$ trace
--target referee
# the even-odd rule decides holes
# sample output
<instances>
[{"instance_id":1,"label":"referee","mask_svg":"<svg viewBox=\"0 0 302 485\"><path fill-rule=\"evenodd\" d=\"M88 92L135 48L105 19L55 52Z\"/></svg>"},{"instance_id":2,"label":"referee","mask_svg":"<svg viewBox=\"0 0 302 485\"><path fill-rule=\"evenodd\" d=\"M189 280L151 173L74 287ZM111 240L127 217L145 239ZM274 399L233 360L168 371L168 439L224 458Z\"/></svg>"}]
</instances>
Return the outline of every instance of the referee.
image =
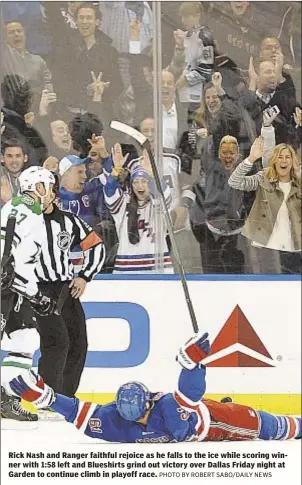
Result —
<instances>
[{"instance_id":1,"label":"referee","mask_svg":"<svg viewBox=\"0 0 302 485\"><path fill-rule=\"evenodd\" d=\"M40 248L40 258L35 271L37 277L39 290L45 294L57 300L64 285L69 285L69 293L62 309L61 315L39 315L39 307L32 304L35 311L40 335L40 347L41 355L38 365L38 371L48 385L53 387L55 391L73 397L78 387L85 362L87 350L87 339L85 315L79 299L83 294L87 283L101 270L105 256L105 250L101 237L93 231L89 225L72 213L60 210L54 202L56 195L53 187L53 200L44 210L45 229L48 242ZM70 260L69 254L75 244L80 246L84 254L84 261L80 272L75 276L73 265Z\"/></svg>"}]
</instances>

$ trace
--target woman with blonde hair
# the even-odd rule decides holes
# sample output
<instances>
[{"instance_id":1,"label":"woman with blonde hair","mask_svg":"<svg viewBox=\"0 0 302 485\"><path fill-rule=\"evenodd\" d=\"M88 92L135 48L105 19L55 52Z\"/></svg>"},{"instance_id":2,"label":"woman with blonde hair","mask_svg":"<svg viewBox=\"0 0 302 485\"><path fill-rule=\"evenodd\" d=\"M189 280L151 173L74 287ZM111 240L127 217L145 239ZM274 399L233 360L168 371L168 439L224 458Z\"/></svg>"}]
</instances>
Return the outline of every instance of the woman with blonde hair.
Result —
<instances>
[{"instance_id":1,"label":"woman with blonde hair","mask_svg":"<svg viewBox=\"0 0 302 485\"><path fill-rule=\"evenodd\" d=\"M269 160L269 166L253 175L247 175L256 161L264 156L264 142L263 137L258 137L253 144L249 157L239 164L229 178L229 185L234 189L245 191L256 191L255 200L242 232L243 235L252 240L252 245L280 252L281 265L287 268L282 268L282 272L300 272L301 268L300 261L301 241L301 205L302 199L301 172L296 152L292 146L283 143L276 146Z\"/></svg>"}]
</instances>

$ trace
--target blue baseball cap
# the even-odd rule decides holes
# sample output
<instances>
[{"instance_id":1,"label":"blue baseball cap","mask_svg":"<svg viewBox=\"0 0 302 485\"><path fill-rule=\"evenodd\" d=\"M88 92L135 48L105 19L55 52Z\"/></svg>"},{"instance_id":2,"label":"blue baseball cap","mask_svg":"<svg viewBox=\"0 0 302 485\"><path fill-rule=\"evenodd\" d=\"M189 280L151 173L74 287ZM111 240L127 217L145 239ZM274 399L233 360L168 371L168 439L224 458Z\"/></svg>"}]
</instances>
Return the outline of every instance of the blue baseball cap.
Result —
<instances>
[{"instance_id":1,"label":"blue baseball cap","mask_svg":"<svg viewBox=\"0 0 302 485\"><path fill-rule=\"evenodd\" d=\"M88 163L92 161L90 157L82 158L79 157L75 155L68 155L63 158L59 163L59 175L62 176L72 167L75 166Z\"/></svg>"}]
</instances>

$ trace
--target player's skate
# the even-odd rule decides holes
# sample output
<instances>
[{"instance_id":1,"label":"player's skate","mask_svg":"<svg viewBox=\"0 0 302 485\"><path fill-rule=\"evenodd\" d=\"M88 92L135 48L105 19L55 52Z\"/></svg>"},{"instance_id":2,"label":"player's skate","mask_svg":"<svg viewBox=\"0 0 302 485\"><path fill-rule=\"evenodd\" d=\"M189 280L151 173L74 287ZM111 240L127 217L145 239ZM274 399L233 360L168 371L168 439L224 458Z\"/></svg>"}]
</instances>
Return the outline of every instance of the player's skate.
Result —
<instances>
[{"instance_id":1,"label":"player's skate","mask_svg":"<svg viewBox=\"0 0 302 485\"><path fill-rule=\"evenodd\" d=\"M6 430L14 429L15 430L33 429L37 428L38 424L38 415L30 413L23 408L21 404L21 399L15 396L9 396L3 387L1 387L1 429Z\"/></svg>"}]
</instances>

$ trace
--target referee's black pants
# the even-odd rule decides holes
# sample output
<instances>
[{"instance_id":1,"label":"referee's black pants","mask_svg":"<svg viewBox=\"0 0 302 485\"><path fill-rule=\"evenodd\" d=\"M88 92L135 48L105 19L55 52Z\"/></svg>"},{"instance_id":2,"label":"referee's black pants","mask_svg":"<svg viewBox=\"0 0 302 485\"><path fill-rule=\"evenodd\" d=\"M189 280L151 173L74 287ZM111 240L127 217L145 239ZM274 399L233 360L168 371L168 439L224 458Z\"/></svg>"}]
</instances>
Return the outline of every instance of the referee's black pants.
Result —
<instances>
[{"instance_id":1,"label":"referee's black pants","mask_svg":"<svg viewBox=\"0 0 302 485\"><path fill-rule=\"evenodd\" d=\"M38 372L43 378L46 383L53 388L55 392L62 393L69 397L73 397L77 390L84 367L88 346L87 342L86 323L84 311L79 299L75 299L69 294L63 307L61 315L54 314L47 316L36 315L40 337L40 349L41 355L38 365ZM43 284L39 283L39 289L44 293L50 293L58 298L61 290L64 283L59 282Z\"/></svg>"}]
</instances>

